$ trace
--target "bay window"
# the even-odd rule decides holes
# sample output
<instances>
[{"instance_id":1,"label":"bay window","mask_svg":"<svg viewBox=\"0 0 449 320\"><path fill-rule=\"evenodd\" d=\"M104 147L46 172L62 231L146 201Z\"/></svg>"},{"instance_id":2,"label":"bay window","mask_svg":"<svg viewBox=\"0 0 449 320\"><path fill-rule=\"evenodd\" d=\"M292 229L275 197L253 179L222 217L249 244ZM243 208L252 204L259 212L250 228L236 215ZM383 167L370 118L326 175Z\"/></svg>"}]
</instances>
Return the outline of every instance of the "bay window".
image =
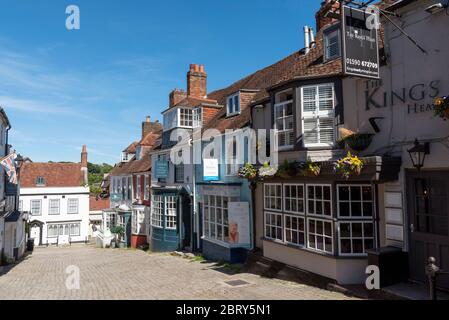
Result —
<instances>
[{"instance_id":1,"label":"bay window","mask_svg":"<svg viewBox=\"0 0 449 320\"><path fill-rule=\"evenodd\" d=\"M196 128L201 127L202 125L202 109L200 108L195 108L193 111L193 127Z\"/></svg>"},{"instance_id":2,"label":"bay window","mask_svg":"<svg viewBox=\"0 0 449 320\"><path fill-rule=\"evenodd\" d=\"M263 187L264 193L264 234L266 239L297 247L303 249L329 255L354 256L365 256L367 249L376 248L376 233L374 220L375 212L374 202L375 196L372 185L360 184L338 184L334 186L329 184L285 183L265 183ZM336 212L333 203L333 193L336 194Z\"/></svg>"},{"instance_id":3,"label":"bay window","mask_svg":"<svg viewBox=\"0 0 449 320\"><path fill-rule=\"evenodd\" d=\"M181 108L179 110L179 126L182 127L189 127L189 128L193 127L193 109Z\"/></svg>"},{"instance_id":4,"label":"bay window","mask_svg":"<svg viewBox=\"0 0 449 320\"><path fill-rule=\"evenodd\" d=\"M344 185L337 185L338 213L339 219L344 220L339 222L339 246L341 255L365 255L367 250L375 247L375 229L373 220L374 216L374 197L372 185L362 185L346 184Z\"/></svg>"},{"instance_id":5,"label":"bay window","mask_svg":"<svg viewBox=\"0 0 449 320\"><path fill-rule=\"evenodd\" d=\"M295 138L294 129L293 104L293 100L289 100L278 103L274 105L275 123L275 130L277 130L278 144L279 148L284 148L293 147Z\"/></svg>"},{"instance_id":6,"label":"bay window","mask_svg":"<svg viewBox=\"0 0 449 320\"><path fill-rule=\"evenodd\" d=\"M153 226L162 228L163 226L163 220L164 210L163 197L159 195L154 195L152 196L151 205L151 210L152 208L151 217L151 225Z\"/></svg>"},{"instance_id":7,"label":"bay window","mask_svg":"<svg viewBox=\"0 0 449 320\"><path fill-rule=\"evenodd\" d=\"M301 88L302 96L301 100L302 108L302 130L304 145L306 147L332 146L334 144L335 136L335 127L334 123L335 113L335 101L334 84L322 84L315 86L307 86Z\"/></svg>"}]
</instances>

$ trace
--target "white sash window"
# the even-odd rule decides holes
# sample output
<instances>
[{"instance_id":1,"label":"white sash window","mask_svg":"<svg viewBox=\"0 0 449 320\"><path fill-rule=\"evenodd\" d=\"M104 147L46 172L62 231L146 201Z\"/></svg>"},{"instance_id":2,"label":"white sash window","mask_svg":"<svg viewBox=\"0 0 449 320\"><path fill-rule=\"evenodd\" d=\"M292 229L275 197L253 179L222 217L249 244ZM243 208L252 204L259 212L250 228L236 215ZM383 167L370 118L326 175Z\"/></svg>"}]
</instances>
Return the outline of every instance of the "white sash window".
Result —
<instances>
[{"instance_id":1,"label":"white sash window","mask_svg":"<svg viewBox=\"0 0 449 320\"><path fill-rule=\"evenodd\" d=\"M335 99L334 84L323 84L316 86L310 86L302 87L301 93L302 109L302 129L304 144L305 147L316 147L331 146L334 144L335 136L335 127L334 123L335 113Z\"/></svg>"}]
</instances>

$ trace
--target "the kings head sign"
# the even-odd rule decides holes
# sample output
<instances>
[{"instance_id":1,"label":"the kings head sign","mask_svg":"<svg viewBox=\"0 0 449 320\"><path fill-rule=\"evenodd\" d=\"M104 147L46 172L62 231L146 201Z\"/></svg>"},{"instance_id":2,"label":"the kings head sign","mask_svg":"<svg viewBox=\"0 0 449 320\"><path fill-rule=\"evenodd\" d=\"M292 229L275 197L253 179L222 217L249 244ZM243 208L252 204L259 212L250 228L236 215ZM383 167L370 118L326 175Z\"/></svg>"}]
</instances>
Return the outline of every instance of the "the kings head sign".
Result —
<instances>
[{"instance_id":1,"label":"the kings head sign","mask_svg":"<svg viewBox=\"0 0 449 320\"><path fill-rule=\"evenodd\" d=\"M374 24L370 21L378 21L378 17L375 11L355 9L347 6L343 6L342 29L343 61L343 68L345 74L361 77L379 79L379 57L377 24Z\"/></svg>"}]
</instances>

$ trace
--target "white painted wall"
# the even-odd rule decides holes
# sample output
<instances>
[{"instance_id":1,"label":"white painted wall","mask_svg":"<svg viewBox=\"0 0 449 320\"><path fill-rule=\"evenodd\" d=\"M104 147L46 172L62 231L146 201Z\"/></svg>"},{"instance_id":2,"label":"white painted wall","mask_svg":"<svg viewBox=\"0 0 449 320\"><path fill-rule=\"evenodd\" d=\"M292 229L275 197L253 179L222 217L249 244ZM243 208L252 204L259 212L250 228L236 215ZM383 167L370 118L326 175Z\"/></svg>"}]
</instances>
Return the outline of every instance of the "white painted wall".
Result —
<instances>
[{"instance_id":1,"label":"white painted wall","mask_svg":"<svg viewBox=\"0 0 449 320\"><path fill-rule=\"evenodd\" d=\"M54 244L57 242L57 238L47 238L48 224L54 223L61 224L75 222L80 222L80 235L71 237L71 242L82 242L87 241L89 224L89 187L63 187L61 188L21 188L20 193L21 200L23 201L23 211L27 212L31 212L31 200L41 200L42 204L40 216L30 216L29 221L33 221L37 220L43 222L42 238L43 244ZM56 215L49 215L49 199L60 199L60 214ZM78 214L67 214L68 204L68 199L73 198L78 199Z\"/></svg>"}]
</instances>

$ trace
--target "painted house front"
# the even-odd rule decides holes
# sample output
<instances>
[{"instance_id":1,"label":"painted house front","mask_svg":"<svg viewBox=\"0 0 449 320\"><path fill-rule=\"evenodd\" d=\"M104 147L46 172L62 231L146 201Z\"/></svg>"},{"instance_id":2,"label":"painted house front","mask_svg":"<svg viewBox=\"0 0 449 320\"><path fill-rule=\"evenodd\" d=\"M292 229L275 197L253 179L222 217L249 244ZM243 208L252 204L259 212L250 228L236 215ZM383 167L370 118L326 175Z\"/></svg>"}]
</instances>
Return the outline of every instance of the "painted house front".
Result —
<instances>
[{"instance_id":1,"label":"painted house front","mask_svg":"<svg viewBox=\"0 0 449 320\"><path fill-rule=\"evenodd\" d=\"M216 101L207 97L207 75L202 65L191 64L187 76L187 91L178 89L173 90L169 96L169 107L163 113L163 125L162 144L151 153L152 162L151 191L151 235L150 248L155 251L170 251L180 249L185 249L190 251L197 250L199 246L199 220L195 204L195 177L193 173L193 152L189 141L194 131L198 132L203 125L216 113L219 108ZM171 157L172 152L176 153L177 157ZM173 148L178 143L177 149Z\"/></svg>"},{"instance_id":2,"label":"painted house front","mask_svg":"<svg viewBox=\"0 0 449 320\"><path fill-rule=\"evenodd\" d=\"M381 70L381 81L373 81L359 80L346 85L345 100L349 106L358 106L348 110L347 124L349 128L359 128L360 132L375 133L371 146L364 153L382 155L388 154L402 159L399 176L395 181L378 185L379 237L380 247L390 246L406 252L407 260L403 267L405 277L415 281L422 282L426 281L424 269L429 256L436 257L436 264L444 270L449 270L449 128L448 121L434 115L434 102L435 98L449 95L449 45L446 40L449 21L445 10L426 11L435 1L418 1L399 1L387 9L401 16L391 18L424 49L425 53L416 46L389 21L384 20L385 50L388 59L386 64ZM420 145L428 144L428 150L420 172L413 164L409 152L414 146L416 139ZM449 289L449 277L441 275L438 279L438 285L445 289ZM377 132L369 122L374 120L377 126Z\"/></svg>"},{"instance_id":3,"label":"painted house front","mask_svg":"<svg viewBox=\"0 0 449 320\"><path fill-rule=\"evenodd\" d=\"M20 198L22 210L29 213L29 238L33 238L35 245L57 245L80 242L87 242L89 233L89 199L90 193L87 178L87 147L83 146L80 163L38 163L28 162L24 163L21 169L21 179Z\"/></svg>"},{"instance_id":4,"label":"painted house front","mask_svg":"<svg viewBox=\"0 0 449 320\"><path fill-rule=\"evenodd\" d=\"M394 154L361 152L350 148L348 143L341 143L343 129L359 130L361 125L351 127L358 104L353 98L355 90L353 84L356 78L349 78L342 74L340 22L332 19L326 12L338 10L339 3L325 1L317 13L317 33L312 45L284 59L285 63L291 63L290 72L276 84L267 88L266 95L252 104L252 127L258 129L277 129L279 164L278 173L273 177L268 177L256 185L256 244L266 257L336 281L342 284L364 283L366 276L365 272L368 264L368 251L380 247L378 205L381 198L379 191L381 185L398 180L401 158ZM346 177L334 171L335 162L347 155L348 150L359 156L365 165L359 175L355 174ZM306 169L309 163L319 168L315 173Z\"/></svg>"}]
</instances>

